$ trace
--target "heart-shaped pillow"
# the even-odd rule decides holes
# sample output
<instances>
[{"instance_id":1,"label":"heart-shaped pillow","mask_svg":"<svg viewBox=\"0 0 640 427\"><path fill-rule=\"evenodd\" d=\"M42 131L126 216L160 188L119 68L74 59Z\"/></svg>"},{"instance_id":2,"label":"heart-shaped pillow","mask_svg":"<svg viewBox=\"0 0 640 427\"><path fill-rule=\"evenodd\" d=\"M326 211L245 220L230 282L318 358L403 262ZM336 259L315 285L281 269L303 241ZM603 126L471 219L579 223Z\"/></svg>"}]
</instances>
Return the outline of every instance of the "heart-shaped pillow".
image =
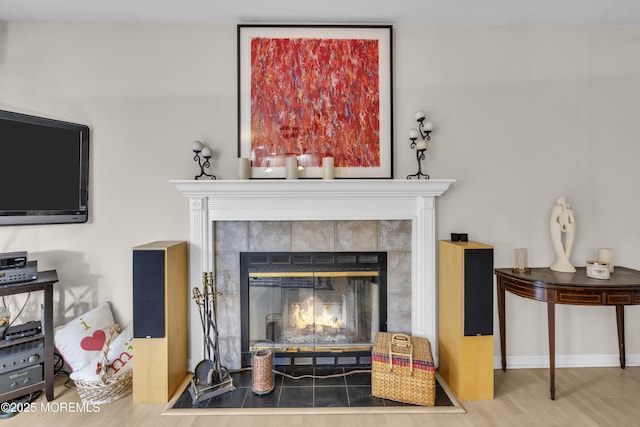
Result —
<instances>
[{"instance_id":1,"label":"heart-shaped pillow","mask_svg":"<svg viewBox=\"0 0 640 427\"><path fill-rule=\"evenodd\" d=\"M82 339L80 345L81 348L86 351L99 351L103 349L104 343L106 339L106 333L102 330L96 330L93 334Z\"/></svg>"}]
</instances>

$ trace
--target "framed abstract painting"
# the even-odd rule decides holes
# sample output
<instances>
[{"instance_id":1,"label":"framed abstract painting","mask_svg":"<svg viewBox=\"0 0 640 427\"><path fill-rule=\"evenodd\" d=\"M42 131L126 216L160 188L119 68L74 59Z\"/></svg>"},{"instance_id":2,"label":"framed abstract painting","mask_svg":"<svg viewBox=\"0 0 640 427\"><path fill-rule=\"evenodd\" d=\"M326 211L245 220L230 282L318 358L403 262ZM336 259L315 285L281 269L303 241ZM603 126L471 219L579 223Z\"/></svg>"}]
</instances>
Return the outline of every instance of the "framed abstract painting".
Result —
<instances>
[{"instance_id":1,"label":"framed abstract painting","mask_svg":"<svg viewBox=\"0 0 640 427\"><path fill-rule=\"evenodd\" d=\"M296 156L300 178L321 178L323 157L333 157L335 178L393 178L392 125L392 26L316 25L238 25L238 156L250 159L252 178L281 178L285 176L286 157Z\"/></svg>"}]
</instances>

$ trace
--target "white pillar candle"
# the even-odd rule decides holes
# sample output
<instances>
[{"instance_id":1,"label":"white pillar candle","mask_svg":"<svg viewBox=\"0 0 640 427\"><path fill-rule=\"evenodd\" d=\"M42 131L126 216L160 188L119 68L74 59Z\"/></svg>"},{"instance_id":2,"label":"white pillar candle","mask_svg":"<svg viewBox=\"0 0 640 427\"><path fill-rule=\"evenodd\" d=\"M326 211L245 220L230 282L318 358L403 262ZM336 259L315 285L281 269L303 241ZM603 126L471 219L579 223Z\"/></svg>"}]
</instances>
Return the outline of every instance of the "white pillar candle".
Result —
<instances>
[{"instance_id":1,"label":"white pillar candle","mask_svg":"<svg viewBox=\"0 0 640 427\"><path fill-rule=\"evenodd\" d=\"M417 141L416 145L416 149L419 150L426 150L427 148L427 141L423 139L419 141Z\"/></svg>"},{"instance_id":2,"label":"white pillar candle","mask_svg":"<svg viewBox=\"0 0 640 427\"><path fill-rule=\"evenodd\" d=\"M298 177L298 167L297 158L294 156L288 156L285 161L286 173L286 179L297 179Z\"/></svg>"},{"instance_id":3,"label":"white pillar candle","mask_svg":"<svg viewBox=\"0 0 640 427\"><path fill-rule=\"evenodd\" d=\"M597 260L600 262L605 262L609 264L609 267L610 273L613 273L614 271L613 252L612 249L608 248L599 248L597 252Z\"/></svg>"},{"instance_id":4,"label":"white pillar candle","mask_svg":"<svg viewBox=\"0 0 640 427\"><path fill-rule=\"evenodd\" d=\"M213 154L211 149L208 147L203 147L201 151L201 153L202 157L207 158L211 158Z\"/></svg>"},{"instance_id":5,"label":"white pillar candle","mask_svg":"<svg viewBox=\"0 0 640 427\"><path fill-rule=\"evenodd\" d=\"M200 152L203 148L203 144L199 141L198 142L197 140L192 143L192 151L196 152Z\"/></svg>"},{"instance_id":6,"label":"white pillar candle","mask_svg":"<svg viewBox=\"0 0 640 427\"><path fill-rule=\"evenodd\" d=\"M332 157L324 157L322 162L323 168L323 179L334 179L334 158Z\"/></svg>"},{"instance_id":7,"label":"white pillar candle","mask_svg":"<svg viewBox=\"0 0 640 427\"><path fill-rule=\"evenodd\" d=\"M246 158L239 158L238 161L238 176L237 178L241 180L248 180L250 177L250 164L248 159Z\"/></svg>"}]
</instances>

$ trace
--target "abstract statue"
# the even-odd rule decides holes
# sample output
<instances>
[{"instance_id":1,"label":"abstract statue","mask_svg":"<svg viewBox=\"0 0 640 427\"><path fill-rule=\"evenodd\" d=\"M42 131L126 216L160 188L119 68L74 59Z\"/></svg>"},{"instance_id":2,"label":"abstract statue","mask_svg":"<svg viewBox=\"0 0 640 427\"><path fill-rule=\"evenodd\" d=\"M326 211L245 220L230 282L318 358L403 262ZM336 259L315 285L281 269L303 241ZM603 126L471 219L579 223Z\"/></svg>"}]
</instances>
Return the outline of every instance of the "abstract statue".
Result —
<instances>
[{"instance_id":1,"label":"abstract statue","mask_svg":"<svg viewBox=\"0 0 640 427\"><path fill-rule=\"evenodd\" d=\"M569 260L575 236L576 227L574 215L569 205L564 197L561 197L556 200L556 204L552 211L550 221L550 234L556 258L555 262L551 265L550 269L559 272L575 272L576 270ZM563 233L565 234L563 243Z\"/></svg>"}]
</instances>

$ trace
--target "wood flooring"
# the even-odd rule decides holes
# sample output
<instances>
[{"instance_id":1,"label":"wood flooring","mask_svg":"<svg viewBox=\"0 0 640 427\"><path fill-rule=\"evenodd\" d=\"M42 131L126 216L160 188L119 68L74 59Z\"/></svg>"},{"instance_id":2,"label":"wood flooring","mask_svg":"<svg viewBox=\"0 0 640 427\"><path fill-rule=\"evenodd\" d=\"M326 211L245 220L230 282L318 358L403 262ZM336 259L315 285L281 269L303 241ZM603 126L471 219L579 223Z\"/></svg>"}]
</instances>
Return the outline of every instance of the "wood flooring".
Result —
<instances>
[{"instance_id":1,"label":"wood flooring","mask_svg":"<svg viewBox=\"0 0 640 427\"><path fill-rule=\"evenodd\" d=\"M640 367L628 367L624 369L612 368L564 368L556 370L556 401L549 400L549 380L548 369L515 369L504 372L495 370L495 399L486 401L461 401L467 414L373 414L364 412L356 415L292 415L250 416L180 416L162 415L166 404L133 404L131 395L109 404L102 405L93 412L73 411L81 406L76 390L64 386L65 378L57 378L54 405L50 404L47 411L46 400L42 396L30 406L31 410L8 419L0 420L2 426L98 427L105 426L167 426L194 427L214 425L218 427L280 427L284 426L317 427L416 427L420 426L491 427L567 426L592 427L610 426L615 427L640 426Z\"/></svg>"}]
</instances>

